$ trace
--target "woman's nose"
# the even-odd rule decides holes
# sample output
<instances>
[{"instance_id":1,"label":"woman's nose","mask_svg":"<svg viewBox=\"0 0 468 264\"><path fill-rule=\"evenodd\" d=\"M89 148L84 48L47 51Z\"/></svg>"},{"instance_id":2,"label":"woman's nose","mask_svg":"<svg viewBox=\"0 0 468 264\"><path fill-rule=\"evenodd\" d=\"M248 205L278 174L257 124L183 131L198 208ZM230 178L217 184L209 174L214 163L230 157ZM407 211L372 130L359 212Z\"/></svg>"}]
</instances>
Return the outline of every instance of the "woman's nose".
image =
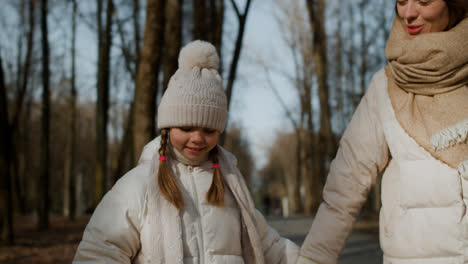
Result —
<instances>
[{"instance_id":1,"label":"woman's nose","mask_svg":"<svg viewBox=\"0 0 468 264\"><path fill-rule=\"evenodd\" d=\"M408 2L404 10L403 15L404 19L408 20L406 21L409 22L410 22L418 17L418 15L417 4L413 1L408 1Z\"/></svg>"}]
</instances>

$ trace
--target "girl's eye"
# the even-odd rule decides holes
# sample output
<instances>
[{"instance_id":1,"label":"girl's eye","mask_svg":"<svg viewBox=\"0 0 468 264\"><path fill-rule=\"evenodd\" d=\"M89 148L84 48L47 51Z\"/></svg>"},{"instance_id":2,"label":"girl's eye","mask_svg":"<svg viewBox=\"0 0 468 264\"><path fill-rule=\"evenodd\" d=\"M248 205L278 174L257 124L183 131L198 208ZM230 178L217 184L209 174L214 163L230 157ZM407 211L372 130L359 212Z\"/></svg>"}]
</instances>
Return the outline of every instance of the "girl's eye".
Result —
<instances>
[{"instance_id":1,"label":"girl's eye","mask_svg":"<svg viewBox=\"0 0 468 264\"><path fill-rule=\"evenodd\" d=\"M213 129L204 128L204 132L207 134L212 134L216 132L216 131L217 130Z\"/></svg>"},{"instance_id":2,"label":"girl's eye","mask_svg":"<svg viewBox=\"0 0 468 264\"><path fill-rule=\"evenodd\" d=\"M191 127L180 127L179 129L185 132L189 132L192 131L193 128Z\"/></svg>"}]
</instances>

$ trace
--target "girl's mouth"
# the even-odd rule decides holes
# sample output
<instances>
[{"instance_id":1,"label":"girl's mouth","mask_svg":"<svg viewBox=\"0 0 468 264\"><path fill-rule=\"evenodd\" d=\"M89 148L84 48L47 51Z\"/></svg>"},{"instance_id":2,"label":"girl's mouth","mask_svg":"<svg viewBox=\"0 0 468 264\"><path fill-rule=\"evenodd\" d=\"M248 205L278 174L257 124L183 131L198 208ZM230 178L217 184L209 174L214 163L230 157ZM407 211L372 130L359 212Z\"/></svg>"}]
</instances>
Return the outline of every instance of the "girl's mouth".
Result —
<instances>
[{"instance_id":1,"label":"girl's mouth","mask_svg":"<svg viewBox=\"0 0 468 264\"><path fill-rule=\"evenodd\" d=\"M415 26L407 25L406 27L409 34L411 35L415 35L420 33L424 27L423 25Z\"/></svg>"},{"instance_id":2,"label":"girl's mouth","mask_svg":"<svg viewBox=\"0 0 468 264\"><path fill-rule=\"evenodd\" d=\"M198 154L202 152L204 149L205 148L200 148L186 147L186 150L190 153L194 154Z\"/></svg>"}]
</instances>

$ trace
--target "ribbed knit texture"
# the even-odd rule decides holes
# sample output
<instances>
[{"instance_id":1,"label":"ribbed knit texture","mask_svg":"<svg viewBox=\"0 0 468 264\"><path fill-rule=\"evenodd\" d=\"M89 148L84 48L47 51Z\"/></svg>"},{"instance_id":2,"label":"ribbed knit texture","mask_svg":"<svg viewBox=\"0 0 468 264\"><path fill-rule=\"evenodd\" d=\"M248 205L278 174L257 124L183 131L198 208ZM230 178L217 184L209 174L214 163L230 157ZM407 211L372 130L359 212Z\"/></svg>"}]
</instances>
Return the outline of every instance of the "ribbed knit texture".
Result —
<instances>
[{"instance_id":1,"label":"ribbed knit texture","mask_svg":"<svg viewBox=\"0 0 468 264\"><path fill-rule=\"evenodd\" d=\"M227 100L222 85L222 81L218 71L219 59L214 46L207 42L197 40L190 43L181 50L179 57L179 68L169 81L168 87L161 100L158 110L158 128L182 127L186 126L203 127L215 129L222 132L224 129L227 117Z\"/></svg>"}]
</instances>

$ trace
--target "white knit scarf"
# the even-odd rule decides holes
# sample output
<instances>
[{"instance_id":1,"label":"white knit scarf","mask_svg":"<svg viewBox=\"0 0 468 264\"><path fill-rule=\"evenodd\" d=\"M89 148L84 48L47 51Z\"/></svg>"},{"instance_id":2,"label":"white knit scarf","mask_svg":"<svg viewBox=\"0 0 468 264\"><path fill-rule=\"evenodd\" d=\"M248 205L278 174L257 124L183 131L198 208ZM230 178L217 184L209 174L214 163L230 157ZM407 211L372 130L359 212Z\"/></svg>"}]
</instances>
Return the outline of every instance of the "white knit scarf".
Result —
<instances>
[{"instance_id":1,"label":"white knit scarf","mask_svg":"<svg viewBox=\"0 0 468 264\"><path fill-rule=\"evenodd\" d=\"M148 185L148 190L145 198L148 206L148 215L150 231L153 238L153 245L151 255L151 260L157 263L164 264L183 263L182 223L179 211L160 194L157 179L157 172L159 165L159 155L157 151L153 155L150 173L151 179ZM245 231L243 228L242 240L244 260L248 263L265 264L261 242L255 223L255 207L246 184L237 168L229 159L225 154L225 150L218 146L218 151L220 167L224 177L226 184L231 191L238 204L241 214L242 222L245 226Z\"/></svg>"}]
</instances>

